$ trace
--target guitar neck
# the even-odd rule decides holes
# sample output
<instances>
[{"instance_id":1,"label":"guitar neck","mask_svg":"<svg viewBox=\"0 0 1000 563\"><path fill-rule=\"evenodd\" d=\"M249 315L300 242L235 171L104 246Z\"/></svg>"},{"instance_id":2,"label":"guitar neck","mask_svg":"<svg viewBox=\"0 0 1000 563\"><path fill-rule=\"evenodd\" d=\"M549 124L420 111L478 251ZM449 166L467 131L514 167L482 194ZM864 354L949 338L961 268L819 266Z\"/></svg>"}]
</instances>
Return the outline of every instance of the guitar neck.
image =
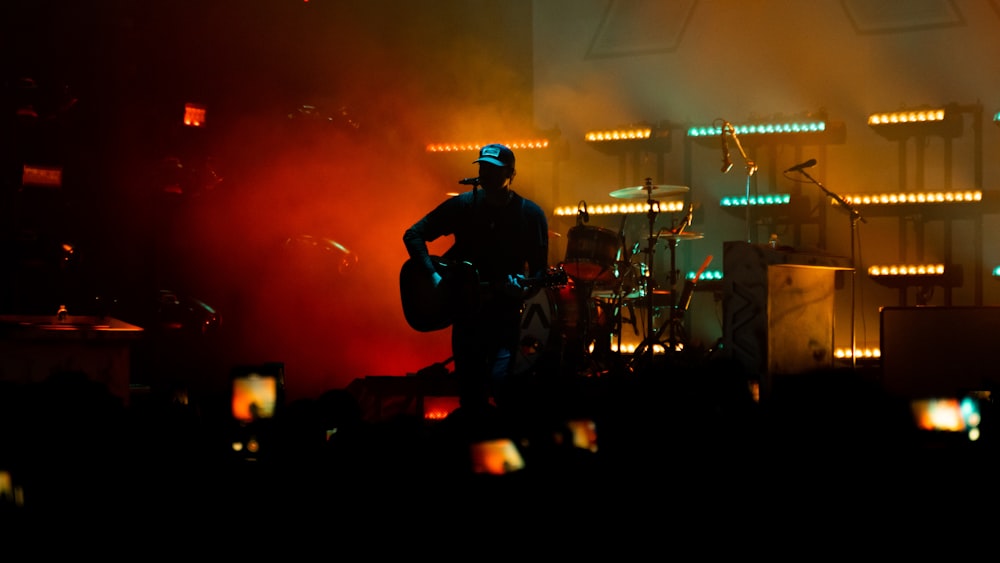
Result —
<instances>
[{"instance_id":1,"label":"guitar neck","mask_svg":"<svg viewBox=\"0 0 1000 563\"><path fill-rule=\"evenodd\" d=\"M560 270L542 276L525 278L520 282L528 289L534 289L564 285L569 282L566 274ZM489 282L481 282L479 286L485 289L496 287L505 283L505 281Z\"/></svg>"}]
</instances>

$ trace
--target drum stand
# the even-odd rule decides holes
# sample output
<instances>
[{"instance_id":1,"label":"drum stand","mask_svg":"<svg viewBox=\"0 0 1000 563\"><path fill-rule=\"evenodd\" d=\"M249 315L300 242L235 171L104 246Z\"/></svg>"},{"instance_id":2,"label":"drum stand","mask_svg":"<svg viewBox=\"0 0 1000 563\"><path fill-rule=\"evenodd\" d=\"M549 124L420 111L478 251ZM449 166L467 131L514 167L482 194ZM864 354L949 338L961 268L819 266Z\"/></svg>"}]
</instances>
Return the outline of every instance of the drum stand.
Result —
<instances>
[{"instance_id":1,"label":"drum stand","mask_svg":"<svg viewBox=\"0 0 1000 563\"><path fill-rule=\"evenodd\" d=\"M685 291L680 300L675 301L677 277L676 263L675 259L676 249L678 238L672 235L667 235L670 254L670 270L668 278L670 289L670 304L668 317L656 331L653 342L665 345L665 349L669 351L676 351L679 345L686 343L687 337L683 324L683 316L691 297L692 288L685 287ZM661 340L663 333L669 327L669 337L665 342Z\"/></svg>"},{"instance_id":2,"label":"drum stand","mask_svg":"<svg viewBox=\"0 0 1000 563\"><path fill-rule=\"evenodd\" d=\"M637 347L632 358L633 362L645 355L648 361L652 361L654 353L654 344L660 344L658 330L655 334L652 330L654 319L654 293L651 281L655 272L654 263L655 246L658 238L654 225L658 212L659 203L652 199L651 190L647 199L648 236L646 248L642 251L646 256L646 262L648 266L647 275L643 276L641 286L647 301L646 320L646 328L647 334ZM671 248L671 270L674 266L673 248ZM651 184L651 179L647 178L647 186ZM673 300L673 292L669 297ZM670 278L673 279L673 271Z\"/></svg>"},{"instance_id":3,"label":"drum stand","mask_svg":"<svg viewBox=\"0 0 1000 563\"><path fill-rule=\"evenodd\" d=\"M647 305L647 335L635 350L633 360L646 356L647 361L652 361L656 345L662 346L667 353L676 352L686 344L687 336L683 324L683 316L691 297L694 284L686 284L684 293L679 301L676 294L678 274L676 266L676 249L679 238L684 238L682 234L684 228L690 224L692 207L684 221L679 226L673 225L667 234L661 236L667 239L670 256L670 267L668 276L669 292L668 315L659 328L653 331L654 303L654 294L649 284L650 276L645 277ZM648 258L650 275L654 272L653 263L654 247L660 235L654 233L655 212L650 201L649 222L649 235L646 253ZM662 340L664 332L669 331L669 335L666 341Z\"/></svg>"}]
</instances>

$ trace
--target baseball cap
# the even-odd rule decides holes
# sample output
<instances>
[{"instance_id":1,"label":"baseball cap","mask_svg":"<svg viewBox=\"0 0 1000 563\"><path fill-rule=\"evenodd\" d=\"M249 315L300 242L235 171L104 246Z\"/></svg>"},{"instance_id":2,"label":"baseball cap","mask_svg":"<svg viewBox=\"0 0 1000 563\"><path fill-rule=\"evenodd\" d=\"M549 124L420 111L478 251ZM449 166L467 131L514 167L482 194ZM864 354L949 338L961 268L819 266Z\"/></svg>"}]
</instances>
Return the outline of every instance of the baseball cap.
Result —
<instances>
[{"instance_id":1,"label":"baseball cap","mask_svg":"<svg viewBox=\"0 0 1000 563\"><path fill-rule=\"evenodd\" d=\"M504 145L500 144L489 144L484 146L480 149L479 158L472 162L477 163L484 162L498 166L508 166L514 169L515 157L511 149Z\"/></svg>"}]
</instances>

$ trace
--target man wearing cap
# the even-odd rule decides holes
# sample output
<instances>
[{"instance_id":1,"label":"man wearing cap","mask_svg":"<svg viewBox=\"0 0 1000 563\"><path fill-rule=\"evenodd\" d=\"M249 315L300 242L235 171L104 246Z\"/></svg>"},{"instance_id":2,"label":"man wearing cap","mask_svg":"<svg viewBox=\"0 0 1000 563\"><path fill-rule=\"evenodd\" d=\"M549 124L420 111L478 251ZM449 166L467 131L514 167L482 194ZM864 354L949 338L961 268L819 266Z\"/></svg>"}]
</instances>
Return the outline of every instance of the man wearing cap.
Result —
<instances>
[{"instance_id":1,"label":"man wearing cap","mask_svg":"<svg viewBox=\"0 0 1000 563\"><path fill-rule=\"evenodd\" d=\"M481 293L478 304L457 312L453 319L451 340L455 374L458 378L461 411L479 413L488 411L491 396L499 409L503 409L503 393L511 375L520 336L521 309L528 289L525 279L541 279L548 270L548 220L539 205L513 191L511 185L516 174L514 152L502 143L482 146L477 160L480 175L474 180L472 190L448 198L405 231L403 239L411 260L421 265L420 270L434 287L439 287L444 277L429 255L427 243L445 235L454 235L454 243L442 256L445 261L470 264L477 274Z\"/></svg>"}]
</instances>

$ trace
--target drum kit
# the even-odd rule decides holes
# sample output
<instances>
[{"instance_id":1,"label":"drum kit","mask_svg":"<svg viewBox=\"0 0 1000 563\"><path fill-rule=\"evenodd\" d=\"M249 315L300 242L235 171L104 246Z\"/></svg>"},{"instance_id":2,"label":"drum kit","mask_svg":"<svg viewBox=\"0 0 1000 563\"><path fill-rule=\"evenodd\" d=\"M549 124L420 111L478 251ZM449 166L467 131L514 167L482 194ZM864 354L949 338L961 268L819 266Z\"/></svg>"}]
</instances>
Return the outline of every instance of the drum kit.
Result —
<instances>
[{"instance_id":1,"label":"drum kit","mask_svg":"<svg viewBox=\"0 0 1000 563\"><path fill-rule=\"evenodd\" d=\"M626 246L624 222L620 233L601 227L585 225L581 219L568 231L566 254L559 266L567 273L567 286L539 291L526 304L522 321L522 343L531 342L537 344L517 358L521 369L527 368L546 347L536 345L553 336L562 337L560 365L588 375L602 374L619 368L634 369L637 363L651 360L655 351L666 353L681 350L686 342L683 318L691 298L692 284L688 280L679 299L677 293L676 247L680 241L704 238L702 234L685 230L691 225L693 204L679 221L672 220L670 228L656 229L655 225L659 209L658 198L684 196L689 190L688 186L654 185L648 177L644 185L611 191L609 196L619 199L646 199L648 227L645 249L637 241L631 249ZM660 289L653 278L655 246L664 240L671 255L667 288ZM641 341L629 352L623 346L623 324L632 324L635 334L640 335L640 321L643 326ZM636 308L645 310L645 320L637 316ZM657 314L665 319L655 327Z\"/></svg>"}]
</instances>

